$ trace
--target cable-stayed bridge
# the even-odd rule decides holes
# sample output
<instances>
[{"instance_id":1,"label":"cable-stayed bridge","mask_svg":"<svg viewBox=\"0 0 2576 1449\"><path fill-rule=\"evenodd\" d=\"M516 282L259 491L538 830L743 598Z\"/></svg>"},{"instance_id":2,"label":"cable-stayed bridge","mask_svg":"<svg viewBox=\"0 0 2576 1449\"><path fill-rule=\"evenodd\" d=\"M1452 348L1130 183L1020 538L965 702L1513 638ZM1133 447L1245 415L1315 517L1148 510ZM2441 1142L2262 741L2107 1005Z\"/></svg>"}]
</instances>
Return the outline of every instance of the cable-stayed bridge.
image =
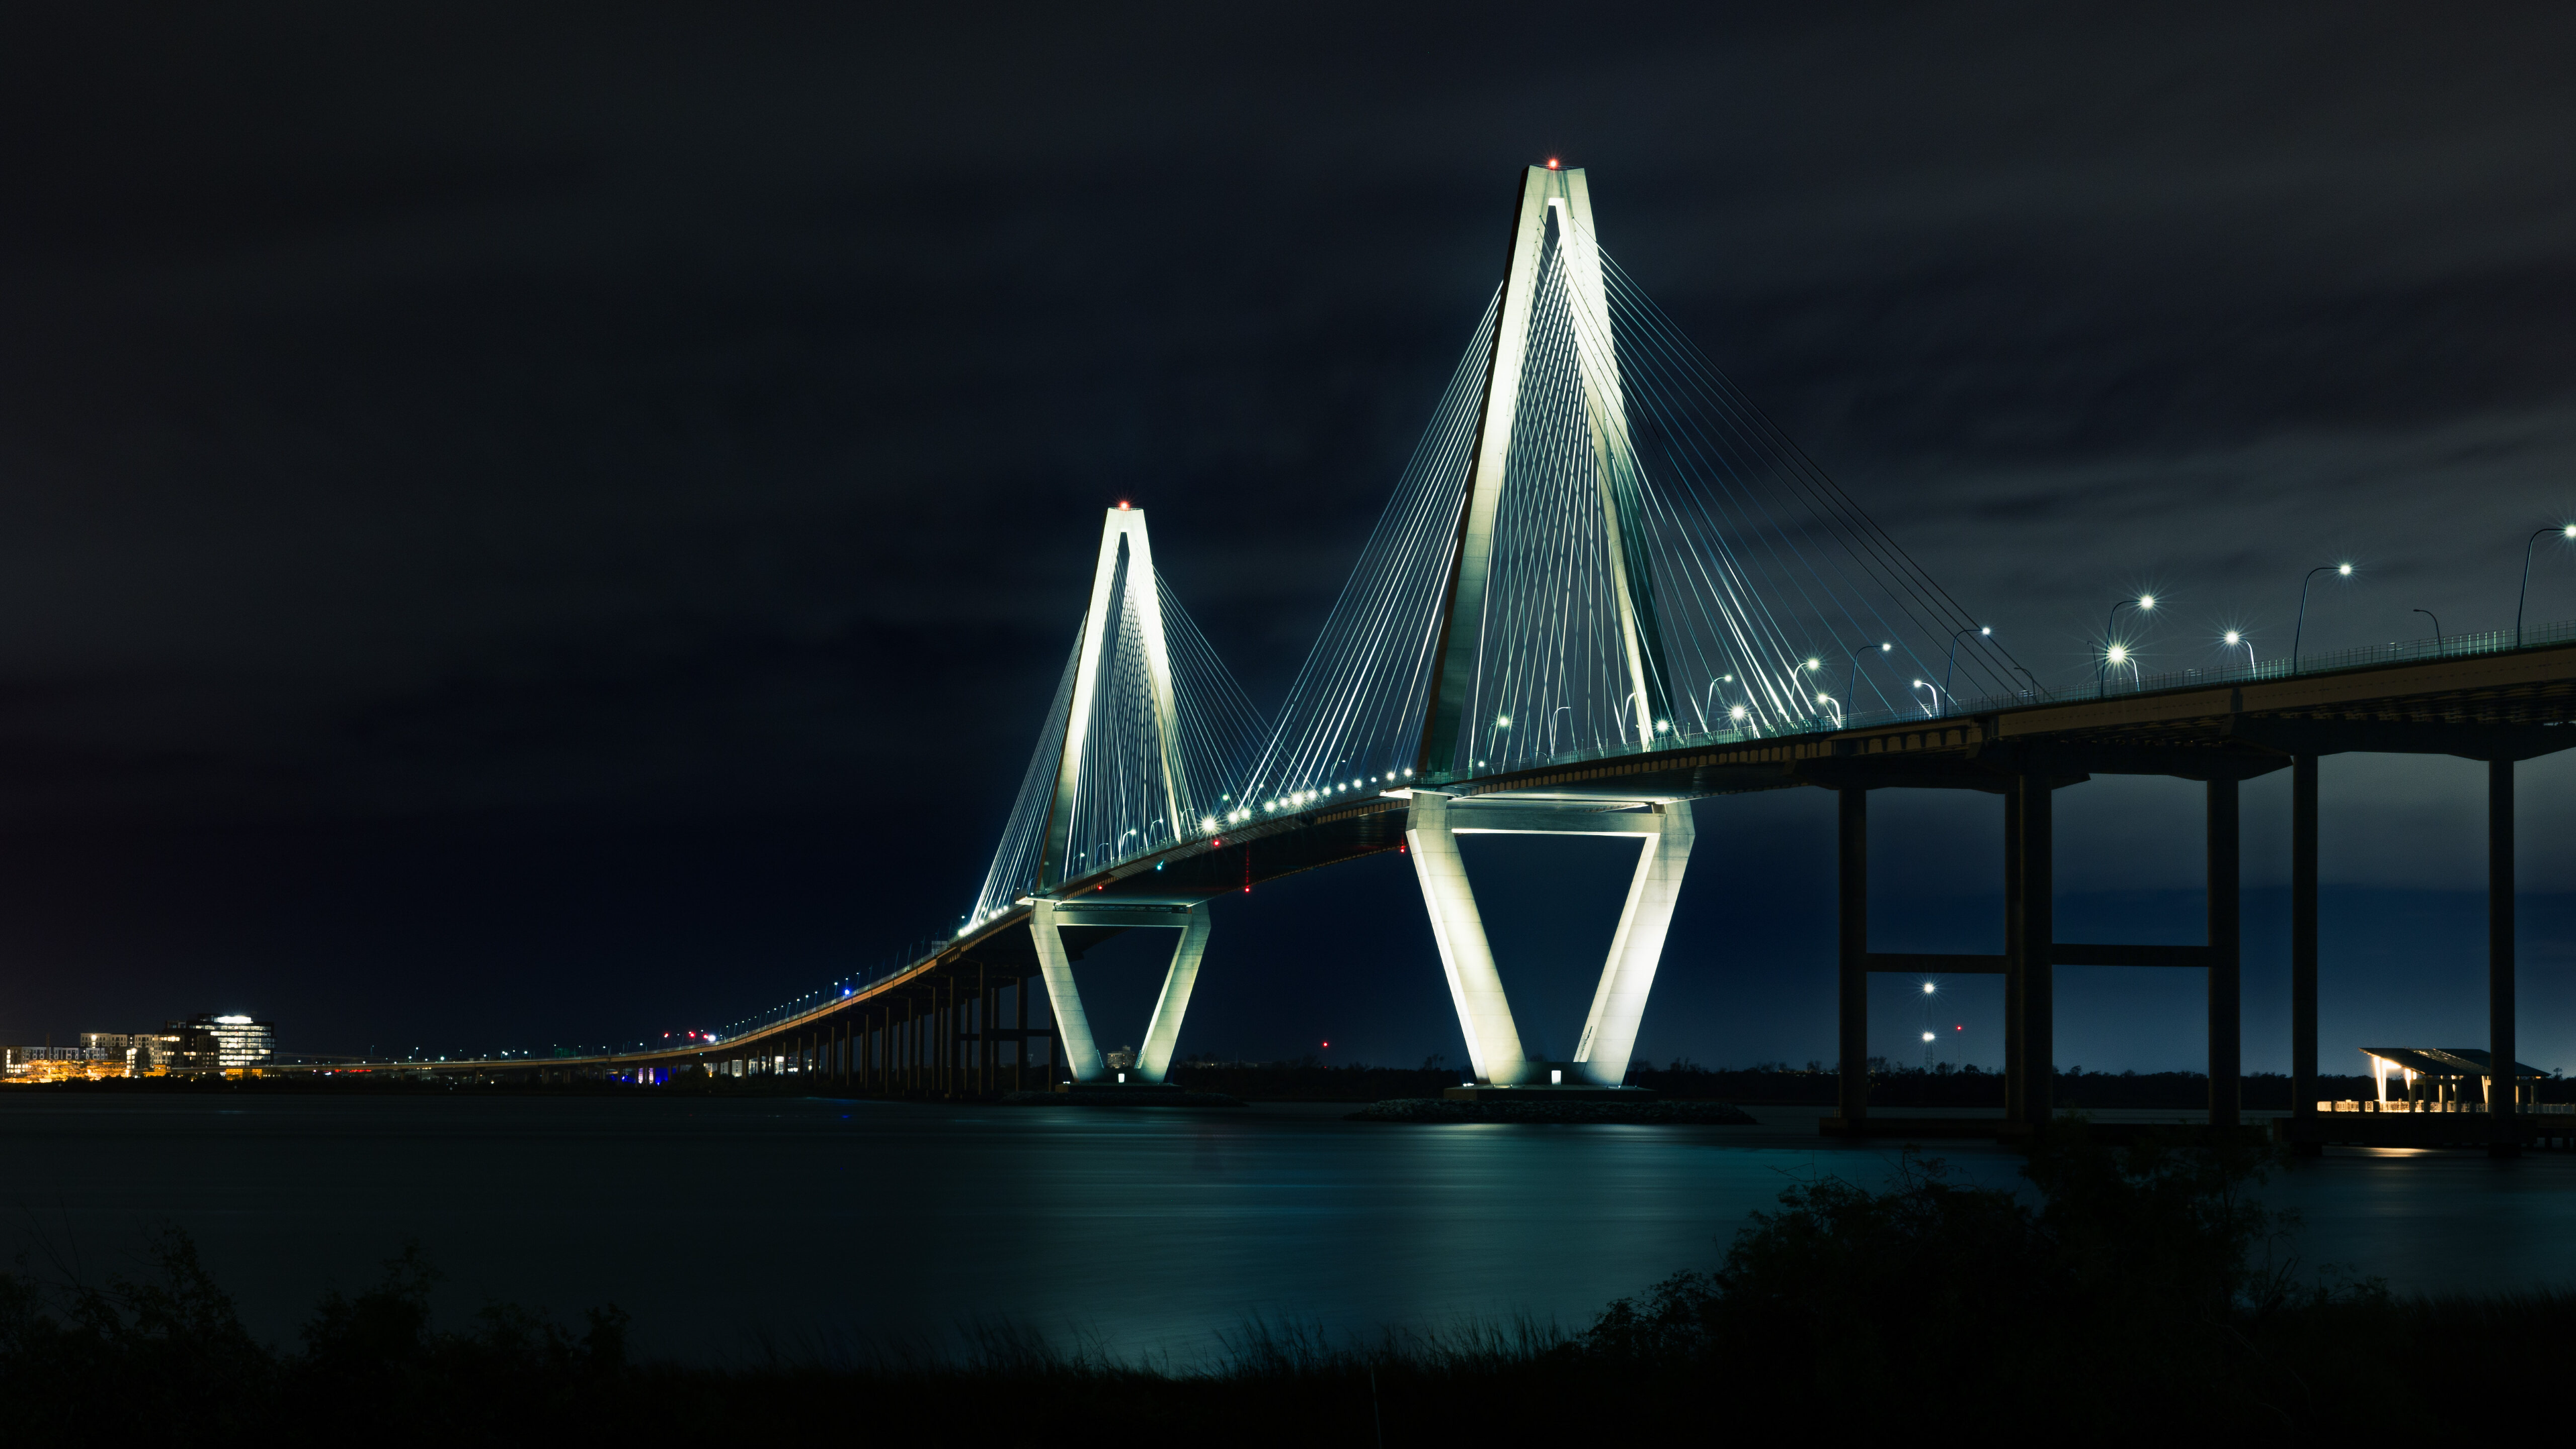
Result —
<instances>
[{"instance_id":1,"label":"cable-stayed bridge","mask_svg":"<svg viewBox=\"0 0 2576 1449\"><path fill-rule=\"evenodd\" d=\"M2491 761L2491 856L2502 896L2492 937L2495 1059L2511 1061L2511 786L2513 761L2576 744L2576 625L2157 679L2105 672L2079 689L2051 693L1708 362L1603 249L1583 170L1527 169L1499 282L1418 445L1276 719L1263 722L1155 568L1144 511L1118 504L1103 519L1091 591L985 879L956 931L882 979L813 999L728 1041L542 1065L557 1071L799 1070L870 1089L955 1093L1041 1084L1160 1083L1174 1058L1211 933L1213 901L1269 878L1393 849L1410 856L1477 1082L1493 1088L1613 1087L1625 1077L1707 797L1796 786L1839 794L1842 1131L1867 1130L1865 975L1874 969L1997 972L2007 978L2009 1119L2026 1125L2048 1111L2053 965L2173 965L2208 974L2213 1122L2237 1118L2237 785L2271 769L2294 768L2294 1098L2315 1117L2315 759L2347 749L2447 753ZM2053 792L2097 774L2152 773L2208 782L2210 936L2191 947L2117 947L2055 941L2050 912ZM1456 838L1477 832L1603 836L1635 844L1636 870L1571 1060L1533 1060L1501 979ZM1867 791L1898 786L1996 793L2006 814L2004 952L1990 956L1897 957L1867 948ZM1174 931L1171 964L1132 1061L1109 1059L1085 1009L1076 962L1103 937L1143 927Z\"/></svg>"}]
</instances>

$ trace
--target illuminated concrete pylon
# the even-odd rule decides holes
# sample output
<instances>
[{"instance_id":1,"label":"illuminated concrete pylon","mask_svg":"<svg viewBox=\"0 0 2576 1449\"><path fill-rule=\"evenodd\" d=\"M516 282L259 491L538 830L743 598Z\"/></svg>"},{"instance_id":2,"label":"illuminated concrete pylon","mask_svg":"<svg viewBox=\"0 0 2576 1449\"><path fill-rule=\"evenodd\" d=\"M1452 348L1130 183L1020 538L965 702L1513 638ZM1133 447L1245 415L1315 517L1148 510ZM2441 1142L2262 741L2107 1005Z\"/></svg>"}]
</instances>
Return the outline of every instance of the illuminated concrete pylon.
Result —
<instances>
[{"instance_id":1,"label":"illuminated concrete pylon","mask_svg":"<svg viewBox=\"0 0 2576 1449\"><path fill-rule=\"evenodd\" d=\"M1168 820L1177 835L1184 821L1183 802L1190 798L1178 729L1172 671L1144 511L1121 505L1107 510L1089 606L1084 619L1074 685L1055 774L1055 785L1039 863L1038 881L1041 891L1063 882L1084 752L1111 624L1131 608L1137 619L1147 675ZM1125 555L1123 598L1119 590L1121 553Z\"/></svg>"},{"instance_id":2,"label":"illuminated concrete pylon","mask_svg":"<svg viewBox=\"0 0 2576 1449\"><path fill-rule=\"evenodd\" d=\"M1089 1024L1059 930L1064 926L1109 926L1125 928L1177 928L1182 935L1176 944L1132 1074L1144 1082L1161 1083L1166 1077L1210 931L1210 906L1058 903L1041 899L1033 903L1031 925L1056 1027L1065 1045L1067 1070L1076 1082L1097 1082L1110 1074Z\"/></svg>"},{"instance_id":3,"label":"illuminated concrete pylon","mask_svg":"<svg viewBox=\"0 0 2576 1449\"><path fill-rule=\"evenodd\" d=\"M1484 653L1487 597L1495 562L1495 534L1535 314L1543 285L1557 288L1573 322L1577 368L1594 454L1609 580L1616 607L1635 727L1646 742L1670 715L1642 512L1642 492L1584 170L1529 166L1513 231L1506 280L1484 379L1478 435L1451 557L1447 595L1439 627L1438 660L1417 768L1426 773L1449 771Z\"/></svg>"},{"instance_id":4,"label":"illuminated concrete pylon","mask_svg":"<svg viewBox=\"0 0 2576 1449\"><path fill-rule=\"evenodd\" d=\"M1038 868L1039 895L1033 902L1030 926L1069 1074L1078 1082L1099 1082L1109 1074L1089 1023L1059 928L1065 924L1179 928L1181 932L1133 1073L1148 1083L1164 1081L1211 927L1207 905L1053 902L1043 893L1064 883L1084 754L1112 625L1132 611L1143 658L1167 821L1176 836L1190 818L1185 808L1191 798L1178 725L1173 675L1144 511L1123 504L1107 510L1089 606L1085 618Z\"/></svg>"},{"instance_id":5,"label":"illuminated concrete pylon","mask_svg":"<svg viewBox=\"0 0 2576 1449\"><path fill-rule=\"evenodd\" d=\"M1601 802L1469 802L1429 790L1412 790L1406 836L1477 1081L1493 1085L1539 1085L1570 1071L1572 1083L1615 1086L1624 1080L1694 840L1693 821L1686 803L1648 803L1641 809L1606 809ZM1483 834L1629 835L1642 838L1639 861L1573 1060L1557 1066L1527 1058L1456 842L1456 835Z\"/></svg>"},{"instance_id":6,"label":"illuminated concrete pylon","mask_svg":"<svg viewBox=\"0 0 2576 1449\"><path fill-rule=\"evenodd\" d=\"M1476 1077L1484 1083L1616 1085L1624 1079L1694 837L1688 806L1677 802L1489 798L1470 801L1414 789L1406 833ZM1507 271L1484 376L1478 430L1452 552L1417 771L1432 779L1452 772L1486 655L1488 596L1494 575L1496 531L1535 324L1543 304L1570 322L1583 412L1591 440L1606 564L1629 700L1620 711L1645 745L1671 715L1645 527L1643 477L1631 432L1617 344L1584 171L1529 166L1511 238ZM1532 1063L1525 1052L1455 840L1457 833L1640 835L1639 864L1572 1062Z\"/></svg>"}]
</instances>

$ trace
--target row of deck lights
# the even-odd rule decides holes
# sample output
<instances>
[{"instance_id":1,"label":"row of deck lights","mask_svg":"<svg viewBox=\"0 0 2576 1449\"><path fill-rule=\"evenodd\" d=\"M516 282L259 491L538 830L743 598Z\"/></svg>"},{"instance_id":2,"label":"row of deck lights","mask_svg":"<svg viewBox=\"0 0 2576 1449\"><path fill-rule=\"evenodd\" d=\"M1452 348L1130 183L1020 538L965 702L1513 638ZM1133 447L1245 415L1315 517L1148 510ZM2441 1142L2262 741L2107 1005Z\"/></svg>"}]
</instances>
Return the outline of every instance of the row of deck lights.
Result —
<instances>
[{"instance_id":1,"label":"row of deck lights","mask_svg":"<svg viewBox=\"0 0 2576 1449\"><path fill-rule=\"evenodd\" d=\"M1346 782L1338 782L1318 788L1296 791L1264 802L1261 808L1264 813L1276 813L1282 810L1294 810L1331 796L1365 789L1371 782L1364 778L1356 778ZM1414 771L1408 768L1400 771L1391 770L1385 773L1380 783L1391 784L1413 776ZM1236 812L1230 819L1250 819L1254 811L1248 806Z\"/></svg>"},{"instance_id":2,"label":"row of deck lights","mask_svg":"<svg viewBox=\"0 0 2576 1449\"><path fill-rule=\"evenodd\" d=\"M2143 614L2151 613L2158 603L2153 593L2143 593L2134 599L2122 599L2113 605L2106 625L2105 644L2097 663L2097 696L2106 688L2105 666L2138 668L2134 651L2113 633L2120 609L2133 607ZM2522 646L2532 559L2538 540L2552 536L2576 542L2576 522L2535 529L2526 540L2526 555L2519 582L2513 645ZM2313 567L2303 576L2299 604L2295 617L2290 669L2296 672L2303 642L2304 617L2314 579L2321 573L2347 579L2354 575L2355 566L2347 561ZM2250 670L2258 667L2253 643L2242 630L2230 628L2222 633L2218 642L2228 650L2245 649ZM2443 637L2439 619L2430 609L2416 608L2410 612L2424 614L2433 624L2437 642Z\"/></svg>"}]
</instances>

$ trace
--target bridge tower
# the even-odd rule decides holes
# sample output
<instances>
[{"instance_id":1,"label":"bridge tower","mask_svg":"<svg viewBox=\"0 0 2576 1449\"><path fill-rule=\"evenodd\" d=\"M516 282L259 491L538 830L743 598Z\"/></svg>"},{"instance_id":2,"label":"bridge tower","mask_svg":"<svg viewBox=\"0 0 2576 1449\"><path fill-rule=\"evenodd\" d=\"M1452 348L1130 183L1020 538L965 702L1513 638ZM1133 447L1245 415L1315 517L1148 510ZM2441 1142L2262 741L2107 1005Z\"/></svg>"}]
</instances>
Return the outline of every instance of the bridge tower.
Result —
<instances>
[{"instance_id":1,"label":"bridge tower","mask_svg":"<svg viewBox=\"0 0 2576 1449\"><path fill-rule=\"evenodd\" d=\"M1492 1086L1617 1086L1625 1076L1694 838L1689 805L1679 800L1516 795L1485 800L1413 789L1406 835L1477 1081ZM1550 316L1571 332L1582 419L1588 431L1601 549L1628 698L1620 705L1644 744L1671 716L1641 482L1585 172L1551 165L1527 167L1508 249L1506 275L1485 367L1472 457L1452 547L1416 778L1469 774L1480 761L1461 760L1462 731L1477 716L1480 681L1489 664L1488 621L1506 602L1493 595L1498 571L1497 524L1522 418L1534 327ZM1553 1064L1528 1059L1455 840L1460 833L1532 833L1617 836L1641 840L1638 866L1572 1062Z\"/></svg>"},{"instance_id":2,"label":"bridge tower","mask_svg":"<svg viewBox=\"0 0 2576 1449\"><path fill-rule=\"evenodd\" d=\"M1123 895L1117 905L1051 899L1070 877L1075 817L1083 795L1085 760L1104 711L1150 735L1149 755L1160 767L1148 786L1168 830L1177 837L1197 815L1181 736L1171 655L1144 511L1122 503L1106 512L1089 605L1083 620L1039 853L1037 883L1029 924L1069 1074L1078 1083L1100 1082L1111 1076L1084 1009L1062 932L1065 927L1173 928L1181 932L1131 1074L1147 1083L1165 1079L1209 935L1209 906L1205 901L1142 901ZM1124 678L1142 699L1117 700L1104 697ZM1113 653L1133 654L1125 670L1110 671Z\"/></svg>"}]
</instances>

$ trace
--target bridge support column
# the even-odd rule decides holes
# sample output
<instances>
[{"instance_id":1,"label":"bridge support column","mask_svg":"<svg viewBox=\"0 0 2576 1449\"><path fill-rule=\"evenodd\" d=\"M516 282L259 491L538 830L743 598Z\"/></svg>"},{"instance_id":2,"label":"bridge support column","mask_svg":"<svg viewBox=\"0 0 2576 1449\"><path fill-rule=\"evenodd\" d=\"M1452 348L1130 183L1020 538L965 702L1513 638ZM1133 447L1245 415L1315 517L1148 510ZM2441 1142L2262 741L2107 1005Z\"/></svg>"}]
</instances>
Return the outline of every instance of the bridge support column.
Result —
<instances>
[{"instance_id":1,"label":"bridge support column","mask_svg":"<svg viewBox=\"0 0 2576 1449\"><path fill-rule=\"evenodd\" d=\"M1837 792L1838 918L1838 1111L1845 1124L1856 1124L1866 1119L1869 1078L1866 1052L1868 1022L1867 789L1847 786Z\"/></svg>"},{"instance_id":2,"label":"bridge support column","mask_svg":"<svg viewBox=\"0 0 2576 1449\"><path fill-rule=\"evenodd\" d=\"M2291 1150L2298 1155L2314 1156L2322 1153L2318 1110L2318 757L2313 753L2293 756L2290 882L2291 1100Z\"/></svg>"},{"instance_id":3,"label":"bridge support column","mask_svg":"<svg viewBox=\"0 0 2576 1449\"><path fill-rule=\"evenodd\" d=\"M1057 925L1057 904L1040 899L1033 904L1030 925L1060 1046L1058 1059L1075 1082L1096 1080L1103 1071L1103 1061L1094 1041Z\"/></svg>"},{"instance_id":4,"label":"bridge support column","mask_svg":"<svg viewBox=\"0 0 2576 1449\"><path fill-rule=\"evenodd\" d=\"M1406 836L1476 1079L1491 1085L1539 1084L1548 1066L1527 1059L1455 838L1459 832L1642 836L1639 861L1592 1005L1570 1064L1574 1075L1587 1085L1615 1086L1624 1081L1696 833L1687 805L1662 805L1647 813L1593 809L1561 810L1512 805L1456 808L1449 796L1419 789L1412 794Z\"/></svg>"},{"instance_id":5,"label":"bridge support column","mask_svg":"<svg viewBox=\"0 0 2576 1449\"><path fill-rule=\"evenodd\" d=\"M2516 962L2514 761L2509 758L2489 760L2488 784L2490 1065L2489 1086L2489 1153L2493 1156L2519 1156L2516 1018Z\"/></svg>"},{"instance_id":6,"label":"bridge support column","mask_svg":"<svg viewBox=\"0 0 2576 1449\"><path fill-rule=\"evenodd\" d=\"M2241 1109L2240 856L2239 781L2229 778L2206 781L2207 942L2210 954L2207 974L2209 1118L2212 1129L2234 1129L2239 1125Z\"/></svg>"},{"instance_id":7,"label":"bridge support column","mask_svg":"<svg viewBox=\"0 0 2576 1449\"><path fill-rule=\"evenodd\" d=\"M1137 1072L1147 1083L1164 1083L1211 929L1210 907L1202 905L1189 910L1167 969L1166 977L1137 1058Z\"/></svg>"},{"instance_id":8,"label":"bridge support column","mask_svg":"<svg viewBox=\"0 0 2576 1449\"><path fill-rule=\"evenodd\" d=\"M2018 1045L2018 1061L2009 1064L2017 1099L2012 1103L2012 1120L2037 1133L2052 1117L2053 1057L2053 785L2045 772L2024 771L2009 798L2014 805L2013 858L2008 875L2007 895L2018 924L2008 932L2007 986L2008 1040Z\"/></svg>"},{"instance_id":9,"label":"bridge support column","mask_svg":"<svg viewBox=\"0 0 2576 1449\"><path fill-rule=\"evenodd\" d=\"M1109 1072L1096 1044L1059 932L1064 925L1113 925L1129 928L1178 928L1179 936L1132 1071L1146 1083L1165 1081L1212 927L1210 905L1188 907L1104 907L1039 901L1033 907L1030 928L1035 937L1059 1044L1056 1058L1075 1082L1102 1081ZM1021 1010L1025 1030L1025 993Z\"/></svg>"},{"instance_id":10,"label":"bridge support column","mask_svg":"<svg viewBox=\"0 0 2576 1449\"><path fill-rule=\"evenodd\" d=\"M1517 1085L1528 1069L1515 1024L1448 817L1450 797L1419 789L1412 795L1406 837L1475 1077L1480 1084Z\"/></svg>"},{"instance_id":11,"label":"bridge support column","mask_svg":"<svg viewBox=\"0 0 2576 1449\"><path fill-rule=\"evenodd\" d=\"M2015 777L2003 795L2003 845L2005 978L2004 1071L2006 1122L2026 1121L2022 1095L2025 1082L2022 1041L2024 958L2021 942L2024 919L2020 865L2021 818L2019 777Z\"/></svg>"},{"instance_id":12,"label":"bridge support column","mask_svg":"<svg viewBox=\"0 0 2576 1449\"><path fill-rule=\"evenodd\" d=\"M1634 1050L1635 1040L1654 981L1695 838L1695 822L1688 805L1666 805L1651 817L1657 828L1647 835L1588 1019L1573 1059L1594 1085L1616 1086L1624 1081Z\"/></svg>"}]
</instances>

